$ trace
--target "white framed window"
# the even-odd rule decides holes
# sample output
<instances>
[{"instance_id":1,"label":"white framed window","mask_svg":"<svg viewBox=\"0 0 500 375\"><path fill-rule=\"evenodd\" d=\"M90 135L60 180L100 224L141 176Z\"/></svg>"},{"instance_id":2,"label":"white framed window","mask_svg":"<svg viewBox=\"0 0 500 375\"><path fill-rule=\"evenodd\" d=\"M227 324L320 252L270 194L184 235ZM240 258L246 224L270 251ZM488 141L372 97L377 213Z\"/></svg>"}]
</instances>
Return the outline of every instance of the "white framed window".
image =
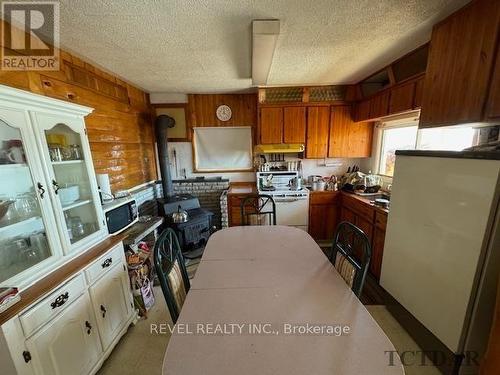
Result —
<instances>
[{"instance_id":1,"label":"white framed window","mask_svg":"<svg viewBox=\"0 0 500 375\"><path fill-rule=\"evenodd\" d=\"M470 127L446 127L427 129L418 129L418 118L410 118L384 122L378 125L379 133L379 145L377 155L378 174L392 177L394 172L395 156L395 150L435 150L458 151L462 150L473 145L477 129Z\"/></svg>"}]
</instances>

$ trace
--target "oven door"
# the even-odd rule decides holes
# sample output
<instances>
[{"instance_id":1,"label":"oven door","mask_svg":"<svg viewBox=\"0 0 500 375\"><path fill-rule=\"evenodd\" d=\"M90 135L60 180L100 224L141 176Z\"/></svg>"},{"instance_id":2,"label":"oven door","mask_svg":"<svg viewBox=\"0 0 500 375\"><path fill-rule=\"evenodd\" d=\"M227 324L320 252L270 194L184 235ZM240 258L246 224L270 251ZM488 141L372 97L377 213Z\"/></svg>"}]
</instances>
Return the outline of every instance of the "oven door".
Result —
<instances>
[{"instance_id":1,"label":"oven door","mask_svg":"<svg viewBox=\"0 0 500 375\"><path fill-rule=\"evenodd\" d=\"M293 226L301 229L308 232L308 220L309 198L285 198L276 198L275 200L276 208L277 224L282 225Z\"/></svg>"}]
</instances>

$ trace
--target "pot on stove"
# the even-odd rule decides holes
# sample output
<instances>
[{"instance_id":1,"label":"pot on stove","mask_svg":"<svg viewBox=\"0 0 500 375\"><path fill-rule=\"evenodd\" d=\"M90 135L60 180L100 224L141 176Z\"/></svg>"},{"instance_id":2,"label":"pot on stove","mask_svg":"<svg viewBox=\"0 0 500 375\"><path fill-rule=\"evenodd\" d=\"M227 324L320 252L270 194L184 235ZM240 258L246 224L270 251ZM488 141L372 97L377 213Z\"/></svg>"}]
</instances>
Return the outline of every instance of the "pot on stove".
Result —
<instances>
[{"instance_id":1,"label":"pot on stove","mask_svg":"<svg viewBox=\"0 0 500 375\"><path fill-rule=\"evenodd\" d=\"M297 177L293 177L289 182L288 186L289 186L291 190L301 190L302 188L302 182L301 178Z\"/></svg>"},{"instance_id":2,"label":"pot on stove","mask_svg":"<svg viewBox=\"0 0 500 375\"><path fill-rule=\"evenodd\" d=\"M189 217L187 211L183 210L179 204L177 212L175 212L171 214L171 218L173 223L183 223L187 222Z\"/></svg>"}]
</instances>

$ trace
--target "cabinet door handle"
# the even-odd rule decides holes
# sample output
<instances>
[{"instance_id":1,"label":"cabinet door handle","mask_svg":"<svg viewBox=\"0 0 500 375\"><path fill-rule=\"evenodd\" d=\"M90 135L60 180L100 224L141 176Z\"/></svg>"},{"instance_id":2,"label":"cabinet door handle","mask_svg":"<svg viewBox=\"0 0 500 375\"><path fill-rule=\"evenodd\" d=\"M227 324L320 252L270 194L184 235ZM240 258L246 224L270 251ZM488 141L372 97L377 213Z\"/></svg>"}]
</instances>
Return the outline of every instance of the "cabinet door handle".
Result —
<instances>
[{"instance_id":1,"label":"cabinet door handle","mask_svg":"<svg viewBox=\"0 0 500 375\"><path fill-rule=\"evenodd\" d=\"M31 358L31 353L28 351L23 351L23 353L22 353L25 363L27 363L31 361L32 357Z\"/></svg>"},{"instance_id":2,"label":"cabinet door handle","mask_svg":"<svg viewBox=\"0 0 500 375\"><path fill-rule=\"evenodd\" d=\"M107 312L106 308L102 305L100 305L100 309L102 313L102 317L105 318Z\"/></svg>"},{"instance_id":3,"label":"cabinet door handle","mask_svg":"<svg viewBox=\"0 0 500 375\"><path fill-rule=\"evenodd\" d=\"M59 189L60 189L58 184L56 180L52 180L52 186L53 184L55 194L58 194Z\"/></svg>"},{"instance_id":4,"label":"cabinet door handle","mask_svg":"<svg viewBox=\"0 0 500 375\"><path fill-rule=\"evenodd\" d=\"M102 268L106 268L111 266L112 262L112 258L107 258L101 265Z\"/></svg>"},{"instance_id":5,"label":"cabinet door handle","mask_svg":"<svg viewBox=\"0 0 500 375\"><path fill-rule=\"evenodd\" d=\"M37 184L38 191L39 189L40 198L43 199L45 192L44 186L39 182Z\"/></svg>"},{"instance_id":6,"label":"cabinet door handle","mask_svg":"<svg viewBox=\"0 0 500 375\"><path fill-rule=\"evenodd\" d=\"M85 321L85 326L87 330L87 334L89 335L91 334L92 326L89 321Z\"/></svg>"},{"instance_id":7,"label":"cabinet door handle","mask_svg":"<svg viewBox=\"0 0 500 375\"><path fill-rule=\"evenodd\" d=\"M55 299L51 304L52 309L54 309L61 306L65 304L69 298L69 293L67 292L63 294L62 294Z\"/></svg>"}]
</instances>

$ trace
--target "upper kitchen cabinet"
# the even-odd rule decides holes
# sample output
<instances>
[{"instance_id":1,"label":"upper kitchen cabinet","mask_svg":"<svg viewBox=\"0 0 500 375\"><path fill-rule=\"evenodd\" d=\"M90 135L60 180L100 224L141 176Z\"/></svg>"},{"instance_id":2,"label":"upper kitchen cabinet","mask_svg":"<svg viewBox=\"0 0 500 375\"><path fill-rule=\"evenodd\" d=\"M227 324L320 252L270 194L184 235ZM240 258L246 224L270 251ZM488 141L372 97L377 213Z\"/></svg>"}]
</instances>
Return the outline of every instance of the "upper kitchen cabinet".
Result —
<instances>
[{"instance_id":1,"label":"upper kitchen cabinet","mask_svg":"<svg viewBox=\"0 0 500 375\"><path fill-rule=\"evenodd\" d=\"M489 121L498 121L500 118L500 48L498 48L497 53L495 65L492 78L490 85L490 90L487 103L486 110L486 119Z\"/></svg>"},{"instance_id":2,"label":"upper kitchen cabinet","mask_svg":"<svg viewBox=\"0 0 500 375\"><path fill-rule=\"evenodd\" d=\"M358 92L362 99L356 103L355 112L355 121L370 121L377 120L383 117L410 111L420 108L421 104L423 81L426 69L429 45L425 44L398 59L385 68L358 83Z\"/></svg>"},{"instance_id":3,"label":"upper kitchen cabinet","mask_svg":"<svg viewBox=\"0 0 500 375\"><path fill-rule=\"evenodd\" d=\"M322 158L327 157L328 149L329 132L330 112L330 106L309 106L307 109L307 127L306 150L306 158Z\"/></svg>"},{"instance_id":4,"label":"upper kitchen cabinet","mask_svg":"<svg viewBox=\"0 0 500 375\"><path fill-rule=\"evenodd\" d=\"M373 133L373 123L369 122L354 122L351 117L351 106L333 106L331 109L330 122L329 145L328 157L351 157L355 158L360 157L371 157Z\"/></svg>"},{"instance_id":5,"label":"upper kitchen cabinet","mask_svg":"<svg viewBox=\"0 0 500 375\"><path fill-rule=\"evenodd\" d=\"M260 110L260 144L274 144L283 142L283 108L279 107L261 107Z\"/></svg>"},{"instance_id":6,"label":"upper kitchen cabinet","mask_svg":"<svg viewBox=\"0 0 500 375\"><path fill-rule=\"evenodd\" d=\"M435 26L432 33L429 57L423 93L420 127L424 128L482 121L487 119L483 113L487 98L497 44L500 16L500 2L491 0L478 0L472 2ZM496 107L490 104L489 108Z\"/></svg>"},{"instance_id":7,"label":"upper kitchen cabinet","mask_svg":"<svg viewBox=\"0 0 500 375\"><path fill-rule=\"evenodd\" d=\"M391 95L390 91L386 90L378 94L373 97L370 102L370 118L374 119L386 116L389 114L389 102Z\"/></svg>"},{"instance_id":8,"label":"upper kitchen cabinet","mask_svg":"<svg viewBox=\"0 0 500 375\"><path fill-rule=\"evenodd\" d=\"M301 106L295 107L284 107L284 129L283 131L284 135L283 139L284 143L299 143L303 144L306 140L306 108Z\"/></svg>"},{"instance_id":9,"label":"upper kitchen cabinet","mask_svg":"<svg viewBox=\"0 0 500 375\"><path fill-rule=\"evenodd\" d=\"M75 253L85 249L102 239L106 233L98 196L96 181L83 119L92 109L85 107L48 98L0 86L0 174L3 181L9 181L0 187L0 285L7 284L21 286L39 277L51 267L61 261L64 254Z\"/></svg>"}]
</instances>

